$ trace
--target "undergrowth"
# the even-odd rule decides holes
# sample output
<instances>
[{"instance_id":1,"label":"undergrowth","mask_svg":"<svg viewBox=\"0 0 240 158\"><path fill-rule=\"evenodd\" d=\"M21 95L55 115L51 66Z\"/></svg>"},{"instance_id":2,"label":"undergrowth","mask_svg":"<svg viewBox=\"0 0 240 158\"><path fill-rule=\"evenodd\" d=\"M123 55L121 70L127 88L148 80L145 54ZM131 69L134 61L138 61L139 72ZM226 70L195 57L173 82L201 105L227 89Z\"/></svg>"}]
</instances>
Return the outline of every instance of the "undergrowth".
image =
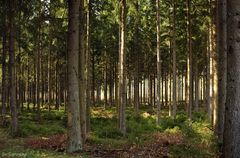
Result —
<instances>
[{"instance_id":1,"label":"undergrowth","mask_svg":"<svg viewBox=\"0 0 240 158\"><path fill-rule=\"evenodd\" d=\"M180 111L177 116L176 119L166 116L168 110L163 110L160 124L156 126L156 116L148 113L143 108L141 111L139 116L133 115L132 108L127 108L126 113L127 114L126 118L127 134L124 135L118 130L117 125L116 108L109 108L105 109L100 107L95 107L92 109L91 128L91 132L89 142L92 145L99 145L113 149L135 145L140 146L147 144L154 141L153 134L157 132L172 134L179 134L183 136L184 140L183 144L173 145L170 146L169 157L214 157L217 150L217 142L212 131L205 112L196 112L194 113L191 121L186 116L184 112ZM67 132L67 117L63 110L53 110L50 112L44 109L41 113L41 121L36 121L36 113L32 112L23 112L19 118L19 123L21 131L21 137L48 136L56 134L62 134ZM5 148L0 147L0 151L9 152L13 152L12 150L16 150L15 152L20 152L22 151L27 152L30 157L44 157L44 153L48 157L53 157L57 154L49 152L51 151L25 149L20 147L21 143L20 145L16 145L15 148L5 146ZM4 131L8 131L5 128ZM5 133L1 135L6 135ZM62 155L63 157L67 155Z\"/></svg>"}]
</instances>

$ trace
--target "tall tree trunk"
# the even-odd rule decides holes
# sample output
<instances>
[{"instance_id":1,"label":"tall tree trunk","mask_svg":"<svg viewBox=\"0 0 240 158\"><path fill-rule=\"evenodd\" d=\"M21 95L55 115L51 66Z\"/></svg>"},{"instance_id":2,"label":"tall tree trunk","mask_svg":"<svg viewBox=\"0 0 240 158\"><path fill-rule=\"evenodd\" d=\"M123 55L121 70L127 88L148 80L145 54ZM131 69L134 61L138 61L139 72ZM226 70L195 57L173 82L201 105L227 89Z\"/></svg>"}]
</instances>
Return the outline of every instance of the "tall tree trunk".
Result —
<instances>
[{"instance_id":1,"label":"tall tree trunk","mask_svg":"<svg viewBox=\"0 0 240 158\"><path fill-rule=\"evenodd\" d=\"M211 102L210 99L211 99L210 94L210 53L211 55L210 51L211 53L210 48L210 40L209 35L210 37L209 32L210 32L208 28L207 43L207 70L206 74L207 72L206 77L206 103L208 114L208 118L210 122L211 120L211 114L212 116L210 102Z\"/></svg>"},{"instance_id":2,"label":"tall tree trunk","mask_svg":"<svg viewBox=\"0 0 240 158\"><path fill-rule=\"evenodd\" d=\"M160 101L161 91L160 93L161 89L161 55L160 46L161 42L160 35L161 37L160 30L160 0L156 0L157 18L157 124L161 123L160 122L161 110L161 105Z\"/></svg>"},{"instance_id":3,"label":"tall tree trunk","mask_svg":"<svg viewBox=\"0 0 240 158\"><path fill-rule=\"evenodd\" d=\"M95 65L94 54L92 54L92 61L91 59L92 63L92 92L91 90L92 94L91 93L92 100L92 106L95 106L95 99L96 101L95 96Z\"/></svg>"},{"instance_id":4,"label":"tall tree trunk","mask_svg":"<svg viewBox=\"0 0 240 158\"><path fill-rule=\"evenodd\" d=\"M240 35L239 28L239 24L240 18L239 14L240 10L240 2L237 0L228 0L227 3L228 18L227 23L227 46L228 50L227 57L227 90L225 114L224 136L224 140L223 157L226 158L238 158L240 154L240 137L239 133L240 121L240 84L240 53L239 55L240 50L239 39Z\"/></svg>"},{"instance_id":5,"label":"tall tree trunk","mask_svg":"<svg viewBox=\"0 0 240 158\"><path fill-rule=\"evenodd\" d=\"M199 84L198 69L198 63L195 63L195 111L198 111L199 107Z\"/></svg>"},{"instance_id":6,"label":"tall tree trunk","mask_svg":"<svg viewBox=\"0 0 240 158\"><path fill-rule=\"evenodd\" d=\"M139 48L138 50L139 46L139 27L138 29L139 23L139 15L137 15L136 20L135 29L135 33L134 38L135 36L134 43L134 53L136 61L135 59L134 64L134 104L135 114L138 115L139 113ZM136 12L139 13L139 5L138 0L136 0L135 5Z\"/></svg>"},{"instance_id":7,"label":"tall tree trunk","mask_svg":"<svg viewBox=\"0 0 240 158\"><path fill-rule=\"evenodd\" d=\"M85 143L87 135L87 123L86 116L87 111L86 106L86 77L85 66L86 68L85 61L85 40L86 36L85 27L85 5L84 0L80 0L80 8L79 6L80 17L82 24L80 27L80 44L79 63L79 88L80 94L79 92L80 98L80 113L81 129L82 139L83 143Z\"/></svg>"},{"instance_id":8,"label":"tall tree trunk","mask_svg":"<svg viewBox=\"0 0 240 158\"><path fill-rule=\"evenodd\" d=\"M7 28L6 24L7 20L7 4L6 6L7 1L5 0L3 1L4 5L3 3L5 9L3 11L4 15L3 16L3 23L2 40L2 54L3 52L2 57L2 108L1 110L3 118L3 122L5 119L6 110L7 94L7 77L6 79L7 71L6 58L7 52L7 48L6 44L7 38L6 32L7 34Z\"/></svg>"},{"instance_id":9,"label":"tall tree trunk","mask_svg":"<svg viewBox=\"0 0 240 158\"><path fill-rule=\"evenodd\" d=\"M69 12L68 33L68 94L67 98L68 106L68 137L67 152L71 153L74 152L78 151L82 149L82 140L81 136L80 119L80 114L79 85L79 12L80 0L69 0L68 2Z\"/></svg>"},{"instance_id":10,"label":"tall tree trunk","mask_svg":"<svg viewBox=\"0 0 240 158\"><path fill-rule=\"evenodd\" d=\"M172 112L174 119L176 118L177 106L177 91L176 78L177 80L176 73L176 36L175 25L176 9L175 0L173 0L173 39L172 44L173 42L172 50L173 48L173 104L172 108L173 112Z\"/></svg>"},{"instance_id":11,"label":"tall tree trunk","mask_svg":"<svg viewBox=\"0 0 240 158\"><path fill-rule=\"evenodd\" d=\"M191 119L192 115L193 98L193 62L192 45L192 35L191 12L191 1L189 0L187 0L187 17L188 25L187 29L188 37L187 36L188 42L188 47L187 45L188 51L188 63L189 61L188 68L188 81L189 85L188 96L189 94L188 101L188 106L187 113L189 118Z\"/></svg>"},{"instance_id":12,"label":"tall tree trunk","mask_svg":"<svg viewBox=\"0 0 240 158\"><path fill-rule=\"evenodd\" d=\"M107 63L106 59L107 61L106 50L104 54L105 54L105 62L104 77L104 109L106 109L108 102L108 97L107 92L108 94L107 87L107 75L108 77L107 69Z\"/></svg>"},{"instance_id":13,"label":"tall tree trunk","mask_svg":"<svg viewBox=\"0 0 240 158\"><path fill-rule=\"evenodd\" d=\"M52 110L51 109L51 102L52 98L51 93L51 43L50 45L50 53L48 55L48 111Z\"/></svg>"},{"instance_id":14,"label":"tall tree trunk","mask_svg":"<svg viewBox=\"0 0 240 158\"><path fill-rule=\"evenodd\" d=\"M226 94L227 74L227 23L226 25L227 19L227 1L225 0L218 0L217 3L217 45L218 61L218 110L218 114L216 119L216 123L217 127L215 128L219 139L220 139L221 142L223 139L224 119L225 108L226 98Z\"/></svg>"},{"instance_id":15,"label":"tall tree trunk","mask_svg":"<svg viewBox=\"0 0 240 158\"><path fill-rule=\"evenodd\" d=\"M126 99L126 58L126 17L126 0L120 0L121 14L120 22L121 30L121 45L119 55L119 87L118 91L119 90L118 94L119 94L118 102L119 110L119 117L118 115L119 123L119 128L121 132L125 135L126 133L126 124L125 117Z\"/></svg>"},{"instance_id":16,"label":"tall tree trunk","mask_svg":"<svg viewBox=\"0 0 240 158\"><path fill-rule=\"evenodd\" d=\"M169 106L168 105L168 74L169 73L165 72L165 107Z\"/></svg>"},{"instance_id":17,"label":"tall tree trunk","mask_svg":"<svg viewBox=\"0 0 240 158\"><path fill-rule=\"evenodd\" d=\"M92 97L91 99L91 85L92 87L91 78L91 62L90 41L91 37L90 34L91 28L90 30L91 24L91 16L92 4L91 0L86 0L87 6L87 10L86 27L86 75L86 97L87 115L87 133L91 132L90 131L90 117L91 115L90 110L90 106L93 105L94 101L94 98ZM93 91L93 95L94 95L94 89Z\"/></svg>"},{"instance_id":18,"label":"tall tree trunk","mask_svg":"<svg viewBox=\"0 0 240 158\"><path fill-rule=\"evenodd\" d=\"M11 117L11 134L14 138L15 137L18 135L18 114L17 110L16 93L16 82L15 77L16 79L15 58L15 17L15 9L16 1L14 0L10 0L9 5L10 10L9 11L9 27L10 31L9 42L9 74L10 92L10 99Z\"/></svg>"},{"instance_id":19,"label":"tall tree trunk","mask_svg":"<svg viewBox=\"0 0 240 158\"><path fill-rule=\"evenodd\" d=\"M41 38L40 40L41 36L41 31L40 27L41 29L40 23L41 23L39 20L38 36L37 51L36 59L37 65L37 71L36 69L37 73L36 75L37 79L37 97L36 95L37 103L37 120L40 121L40 69L41 53L41 49L40 51L41 47L40 44Z\"/></svg>"}]
</instances>

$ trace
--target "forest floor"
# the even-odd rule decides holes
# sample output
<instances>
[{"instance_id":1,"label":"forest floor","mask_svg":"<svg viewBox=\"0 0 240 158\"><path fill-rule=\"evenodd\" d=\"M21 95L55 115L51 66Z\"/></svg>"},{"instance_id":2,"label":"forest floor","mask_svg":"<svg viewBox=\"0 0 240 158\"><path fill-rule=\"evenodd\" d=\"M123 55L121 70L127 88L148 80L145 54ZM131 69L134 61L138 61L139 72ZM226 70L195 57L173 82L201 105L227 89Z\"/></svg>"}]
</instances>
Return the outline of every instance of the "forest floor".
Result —
<instances>
[{"instance_id":1,"label":"forest floor","mask_svg":"<svg viewBox=\"0 0 240 158\"><path fill-rule=\"evenodd\" d=\"M67 136L66 137L67 128L67 117L63 110L53 110L49 112L46 110L42 110L40 123L36 121L37 115L33 112L23 112L19 118L19 123L21 131L21 135L19 138L13 139L9 136L9 128L0 128L0 157L39 158L66 158L79 157L120 158L137 157L135 158L174 157L180 157L184 158L197 157L201 158L213 157L217 157L217 142L209 123L205 112L198 112L193 114L193 118L190 122L182 111L179 112L175 120L167 116L168 114L167 109L162 112L161 124L156 127L156 116L148 114L146 109L141 109L141 115L138 117L134 117L132 108L127 108L127 133L124 137L118 130L117 127L116 108L110 108L104 109L100 107L94 107L91 111L92 116L91 121L91 132L83 151L80 153L68 155L65 151Z\"/></svg>"}]
</instances>

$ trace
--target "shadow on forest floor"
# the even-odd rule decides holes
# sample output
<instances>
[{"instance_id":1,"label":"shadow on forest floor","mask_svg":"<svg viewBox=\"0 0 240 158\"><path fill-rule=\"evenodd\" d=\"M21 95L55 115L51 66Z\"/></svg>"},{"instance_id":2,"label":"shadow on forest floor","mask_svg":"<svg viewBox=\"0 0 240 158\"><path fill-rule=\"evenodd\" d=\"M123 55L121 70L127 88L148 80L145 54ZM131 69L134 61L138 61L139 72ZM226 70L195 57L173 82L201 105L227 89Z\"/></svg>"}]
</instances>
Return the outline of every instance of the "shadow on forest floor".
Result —
<instances>
[{"instance_id":1,"label":"shadow on forest floor","mask_svg":"<svg viewBox=\"0 0 240 158\"><path fill-rule=\"evenodd\" d=\"M19 121L21 132L21 138L15 139L10 139L8 132L8 128L0 128L0 152L2 157L12 153L21 153L30 158L39 157L55 158L56 157L79 157L80 155L83 157L113 157L140 157L144 158L149 157L180 157L184 158L191 157L200 157L204 158L209 157L216 157L217 145L216 140L211 129L205 112L194 113L192 121L189 121L183 112L179 112L175 120L167 116L167 110L163 110L162 117L160 125L156 126L156 116L145 112L145 109L141 111L141 115L137 117L134 116L131 108L127 108L126 112L127 114L127 134L124 136L118 131L117 126L116 109L112 108L104 109L100 107L95 107L92 109L91 128L91 133L82 153L70 155L65 153L66 142L67 138L66 134L66 125L67 117L63 110L53 111L49 112L43 111L41 115L42 119L40 123L36 122L34 113L25 112L20 116Z\"/></svg>"}]
</instances>

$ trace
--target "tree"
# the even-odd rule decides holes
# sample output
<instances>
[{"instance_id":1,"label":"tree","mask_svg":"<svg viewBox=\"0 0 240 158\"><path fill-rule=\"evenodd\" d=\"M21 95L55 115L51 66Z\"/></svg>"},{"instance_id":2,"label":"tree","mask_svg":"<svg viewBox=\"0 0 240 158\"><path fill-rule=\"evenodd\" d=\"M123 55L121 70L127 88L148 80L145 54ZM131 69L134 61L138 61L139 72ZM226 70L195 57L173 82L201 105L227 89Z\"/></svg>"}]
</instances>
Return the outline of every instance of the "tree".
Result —
<instances>
[{"instance_id":1,"label":"tree","mask_svg":"<svg viewBox=\"0 0 240 158\"><path fill-rule=\"evenodd\" d=\"M91 98L91 87L93 83L90 81L92 81L91 78L91 46L90 48L91 41L91 37L90 33L91 29L91 11L92 7L91 6L92 2L91 0L87 0L87 10L86 27L86 75L87 73L86 80L86 94L87 116L87 132L90 132L90 106L93 105L94 105L94 89L92 90L93 95Z\"/></svg>"},{"instance_id":2,"label":"tree","mask_svg":"<svg viewBox=\"0 0 240 158\"><path fill-rule=\"evenodd\" d=\"M78 151L82 149L82 140L81 136L80 119L80 107L79 102L80 104L79 95L79 12L80 0L69 0L68 3L69 10L68 35L68 40L67 45L68 43L68 64L68 85L67 89L68 93L67 99L68 109L68 140L67 151L70 153Z\"/></svg>"},{"instance_id":3,"label":"tree","mask_svg":"<svg viewBox=\"0 0 240 158\"><path fill-rule=\"evenodd\" d=\"M134 51L136 60L134 62L135 66L134 73L134 104L135 112L138 116L139 110L139 48L138 50L139 46L139 21L140 23L139 16L139 5L138 0L136 0L135 4L136 14L137 14L135 28L135 33L134 38L135 36L134 43Z\"/></svg>"},{"instance_id":4,"label":"tree","mask_svg":"<svg viewBox=\"0 0 240 158\"><path fill-rule=\"evenodd\" d=\"M227 21L227 48L228 52L227 55L227 93L226 100L225 117L223 145L223 157L228 158L235 158L239 157L240 153L240 137L239 133L240 121L240 94L240 83L239 85L240 77L240 57L239 50L240 52L239 38L240 34L239 29L239 20L240 4L238 0L227 1L228 20Z\"/></svg>"},{"instance_id":5,"label":"tree","mask_svg":"<svg viewBox=\"0 0 240 158\"><path fill-rule=\"evenodd\" d=\"M4 7L3 23L2 40L2 48L3 46L2 51L2 112L1 110L2 114L4 120L5 119L6 109L7 93L7 84L6 79L7 67L6 63L7 49L6 43L7 39L7 34L6 36L7 28L6 24L7 18L7 1L5 0L2 2L5 4L3 4L5 8Z\"/></svg>"},{"instance_id":6,"label":"tree","mask_svg":"<svg viewBox=\"0 0 240 158\"><path fill-rule=\"evenodd\" d=\"M120 23L120 28L121 26L120 32L121 36L120 43L119 62L119 66L118 70L119 74L118 89L118 99L119 113L118 111L119 127L120 131L124 134L126 133L125 113L127 95L126 97L126 93L126 52L126 0L120 0Z\"/></svg>"},{"instance_id":7,"label":"tree","mask_svg":"<svg viewBox=\"0 0 240 158\"><path fill-rule=\"evenodd\" d=\"M160 95L161 87L161 59L160 42L160 35L161 37L160 32L160 0L156 0L156 4L157 16L157 124L161 123L160 122L160 118L161 106L160 99L161 93Z\"/></svg>"},{"instance_id":8,"label":"tree","mask_svg":"<svg viewBox=\"0 0 240 158\"><path fill-rule=\"evenodd\" d=\"M227 27L226 21L227 17L227 4L226 0L218 0L217 3L217 44L218 64L218 109L217 113L218 113L216 120L216 125L217 127L215 129L219 139L220 139L221 142L223 139L224 121L224 117L226 98L226 93L227 73L227 29L226 31Z\"/></svg>"},{"instance_id":9,"label":"tree","mask_svg":"<svg viewBox=\"0 0 240 158\"><path fill-rule=\"evenodd\" d=\"M18 114L17 110L16 93L16 83L15 76L16 78L15 63L15 4L16 4L15 0L10 0L9 5L9 15L9 27L10 31L9 40L9 74L10 92L10 100L11 116L12 120L11 121L11 133L13 137L16 137L18 134Z\"/></svg>"},{"instance_id":10,"label":"tree","mask_svg":"<svg viewBox=\"0 0 240 158\"><path fill-rule=\"evenodd\" d=\"M177 79L176 74L177 73L176 70L176 35L175 31L176 33L175 23L176 13L176 9L175 0L173 0L173 42L172 40L173 46L172 45L173 49L173 117L176 118L177 104L177 96L176 92L177 94L176 79Z\"/></svg>"},{"instance_id":11,"label":"tree","mask_svg":"<svg viewBox=\"0 0 240 158\"><path fill-rule=\"evenodd\" d=\"M192 45L192 35L191 12L191 1L189 0L187 0L187 25L188 23L187 32L187 40L188 58L188 69L187 71L188 81L187 85L188 89L187 91L188 99L187 113L189 118L191 119L192 112L193 100L193 62Z\"/></svg>"},{"instance_id":12,"label":"tree","mask_svg":"<svg viewBox=\"0 0 240 158\"><path fill-rule=\"evenodd\" d=\"M80 25L80 37L79 60L79 89L80 107L80 114L79 112L81 125L82 135L82 141L84 142L86 141L87 129L87 120L86 116L87 112L86 97L86 75L87 77L86 71L86 67L85 63L86 55L85 50L86 52L86 37L85 22L86 24L85 17L85 5L84 0L80 0L79 15L80 13L80 20L82 23L82 25Z\"/></svg>"}]
</instances>

